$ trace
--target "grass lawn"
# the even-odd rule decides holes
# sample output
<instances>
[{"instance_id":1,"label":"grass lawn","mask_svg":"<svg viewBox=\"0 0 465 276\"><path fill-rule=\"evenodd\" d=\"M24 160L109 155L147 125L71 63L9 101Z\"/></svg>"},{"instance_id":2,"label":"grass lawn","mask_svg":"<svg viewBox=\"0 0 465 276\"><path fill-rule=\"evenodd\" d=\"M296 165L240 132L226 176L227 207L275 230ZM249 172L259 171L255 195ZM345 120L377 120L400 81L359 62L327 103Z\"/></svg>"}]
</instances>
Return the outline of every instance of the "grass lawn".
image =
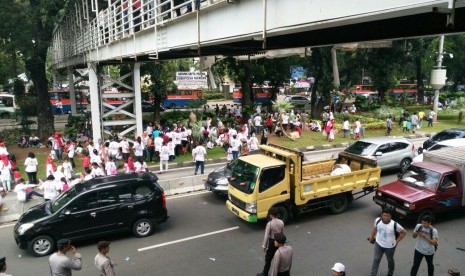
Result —
<instances>
[{"instance_id":1,"label":"grass lawn","mask_svg":"<svg viewBox=\"0 0 465 276\"><path fill-rule=\"evenodd\" d=\"M277 137L273 134L269 136L268 143L276 144L291 148L304 148L310 146L316 146L326 144L337 144L346 142L350 143L354 141L348 138L343 138L342 130L336 134L334 142L327 142L320 132L303 132L302 138L293 141L285 137ZM20 169L22 177L27 179L27 175L24 171L24 161L30 151L34 152L39 163L38 170L38 178L45 179L45 161L47 156L51 150L47 148L20 148L15 145L11 145L8 150L15 155L17 159L17 164ZM438 122L434 123L434 127L427 127L427 122L423 122L423 128L417 131L417 133L435 133L445 129L456 127L465 127L465 122L458 125L457 118L457 112L440 111ZM216 147L208 152L208 158L212 159L225 158L226 154L221 147ZM385 129L365 130L365 137L385 136ZM395 121L391 136L404 136L409 134L402 132L402 128ZM189 162L193 160L190 153L178 157L169 163ZM82 172L82 159L76 156L75 159L76 166L75 173ZM149 166L158 165L156 162L148 163ZM56 166L61 165L57 161ZM122 162L118 166L122 168Z\"/></svg>"}]
</instances>

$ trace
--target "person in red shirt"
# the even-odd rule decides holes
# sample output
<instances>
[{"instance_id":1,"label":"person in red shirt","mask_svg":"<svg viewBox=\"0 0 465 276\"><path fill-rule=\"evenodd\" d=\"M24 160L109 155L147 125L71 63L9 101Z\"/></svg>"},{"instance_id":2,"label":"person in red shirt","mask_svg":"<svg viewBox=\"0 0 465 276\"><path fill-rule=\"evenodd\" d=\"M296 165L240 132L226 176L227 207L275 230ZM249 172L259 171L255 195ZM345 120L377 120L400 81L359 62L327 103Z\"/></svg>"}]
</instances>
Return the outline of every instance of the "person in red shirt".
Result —
<instances>
[{"instance_id":1,"label":"person in red shirt","mask_svg":"<svg viewBox=\"0 0 465 276\"><path fill-rule=\"evenodd\" d=\"M89 169L90 165L90 160L89 153L86 151L85 151L83 159L83 165L84 171L87 171Z\"/></svg>"},{"instance_id":2,"label":"person in red shirt","mask_svg":"<svg viewBox=\"0 0 465 276\"><path fill-rule=\"evenodd\" d=\"M268 133L271 133L272 131L273 122L272 117L273 116L269 115L266 121L266 126L268 130Z\"/></svg>"}]
</instances>

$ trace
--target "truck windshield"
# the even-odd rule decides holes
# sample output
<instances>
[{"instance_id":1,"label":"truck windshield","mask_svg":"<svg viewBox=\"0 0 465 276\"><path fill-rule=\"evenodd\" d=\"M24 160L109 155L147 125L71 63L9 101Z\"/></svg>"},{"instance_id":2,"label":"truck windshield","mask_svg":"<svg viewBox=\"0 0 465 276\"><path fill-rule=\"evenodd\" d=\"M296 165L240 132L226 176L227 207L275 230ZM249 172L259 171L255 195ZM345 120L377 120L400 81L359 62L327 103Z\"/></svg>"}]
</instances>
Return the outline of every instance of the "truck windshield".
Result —
<instances>
[{"instance_id":1,"label":"truck windshield","mask_svg":"<svg viewBox=\"0 0 465 276\"><path fill-rule=\"evenodd\" d=\"M401 177L401 180L407 183L413 184L415 186L428 189L428 190L435 191L440 178L440 173L414 166L410 166L409 169L404 172Z\"/></svg>"},{"instance_id":2,"label":"truck windshield","mask_svg":"<svg viewBox=\"0 0 465 276\"><path fill-rule=\"evenodd\" d=\"M228 179L230 184L234 187L248 194L254 193L253 192L256 184L257 178L259 172L259 168L255 166L245 162L239 159L235 164L232 169L231 175Z\"/></svg>"}]
</instances>

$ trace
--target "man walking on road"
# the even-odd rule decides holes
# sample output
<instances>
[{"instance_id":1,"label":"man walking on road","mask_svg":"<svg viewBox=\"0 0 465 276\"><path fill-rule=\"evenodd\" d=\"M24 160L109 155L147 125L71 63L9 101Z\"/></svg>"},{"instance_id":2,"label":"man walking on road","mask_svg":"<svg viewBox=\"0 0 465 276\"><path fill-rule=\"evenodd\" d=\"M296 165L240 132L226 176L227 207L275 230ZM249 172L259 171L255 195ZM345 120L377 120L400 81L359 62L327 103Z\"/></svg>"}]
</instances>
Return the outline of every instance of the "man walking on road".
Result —
<instances>
[{"instance_id":1,"label":"man walking on road","mask_svg":"<svg viewBox=\"0 0 465 276\"><path fill-rule=\"evenodd\" d=\"M202 142L199 142L198 146L192 151L193 158L195 163L195 175L197 175L199 167L200 167L201 171L201 174L204 174L204 164L206 159L208 159L207 154L207 152Z\"/></svg>"},{"instance_id":2,"label":"man walking on road","mask_svg":"<svg viewBox=\"0 0 465 276\"><path fill-rule=\"evenodd\" d=\"M273 258L273 263L272 261L270 276L289 276L292 264L293 250L291 246L285 245L286 240L286 236L281 233L276 233L274 244L277 248Z\"/></svg>"},{"instance_id":3,"label":"man walking on road","mask_svg":"<svg viewBox=\"0 0 465 276\"><path fill-rule=\"evenodd\" d=\"M70 240L66 239L60 239L57 243L58 252L55 253L50 256L49 261L50 270L52 276L72 276L72 270L81 270L82 266L82 258L81 254L77 252L76 248L72 244L71 246ZM65 255L69 250L75 257L71 259Z\"/></svg>"},{"instance_id":4,"label":"man walking on road","mask_svg":"<svg viewBox=\"0 0 465 276\"><path fill-rule=\"evenodd\" d=\"M283 221L277 218L277 209L272 207L269 211L269 216L271 220L267 223L264 237L262 245L263 250L266 252L265 259L265 264L262 273L257 274L257 276L267 276L270 269L271 263L276 251L279 248L275 244L275 238L277 234L283 234L284 225Z\"/></svg>"},{"instance_id":5,"label":"man walking on road","mask_svg":"<svg viewBox=\"0 0 465 276\"><path fill-rule=\"evenodd\" d=\"M107 254L108 254L110 250L109 248L110 242L108 241L99 241L97 245L98 251L99 251L95 257L94 262L95 260L95 265L99 271L100 272L100 276L114 276L115 274L114 269L114 265L113 263Z\"/></svg>"},{"instance_id":6,"label":"man walking on road","mask_svg":"<svg viewBox=\"0 0 465 276\"><path fill-rule=\"evenodd\" d=\"M426 260L428 268L428 276L434 276L434 269L433 258L437 247L438 231L431 226L431 220L430 216L423 216L421 224L417 224L414 230L413 238L418 238L416 244L415 248L413 264L410 275L412 276L416 276L421 262L424 256Z\"/></svg>"},{"instance_id":7,"label":"man walking on road","mask_svg":"<svg viewBox=\"0 0 465 276\"><path fill-rule=\"evenodd\" d=\"M403 239L406 234L405 229L398 223L391 219L391 211L388 209L382 209L381 217L376 219L374 223L374 226L368 239L370 243L374 243L374 257L370 274L370 276L376 276L378 271L379 265L382 258L383 254L386 254L388 265L388 271L387 275L392 276L395 268L394 255L397 244Z\"/></svg>"}]
</instances>

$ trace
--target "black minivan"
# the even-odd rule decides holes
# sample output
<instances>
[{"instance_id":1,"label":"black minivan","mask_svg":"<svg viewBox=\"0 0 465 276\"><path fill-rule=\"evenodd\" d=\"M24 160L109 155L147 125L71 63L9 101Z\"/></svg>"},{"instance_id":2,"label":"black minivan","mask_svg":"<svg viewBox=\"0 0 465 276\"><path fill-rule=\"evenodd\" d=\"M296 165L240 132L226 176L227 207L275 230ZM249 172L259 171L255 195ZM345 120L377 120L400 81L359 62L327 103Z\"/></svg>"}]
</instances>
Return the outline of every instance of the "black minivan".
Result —
<instances>
[{"instance_id":1,"label":"black minivan","mask_svg":"<svg viewBox=\"0 0 465 276\"><path fill-rule=\"evenodd\" d=\"M54 251L56 241L63 238L70 239L74 241L87 239L102 235L106 236L117 232L132 231L136 237L145 237L151 234L155 225L165 222L168 218L166 206L166 200L163 189L157 184L158 178L154 173L137 174L133 173L92 179L74 186L54 200L33 207L26 211L19 219L14 228L14 235L17 245L22 249L26 249L35 256L44 256L50 254Z\"/></svg>"}]
</instances>

